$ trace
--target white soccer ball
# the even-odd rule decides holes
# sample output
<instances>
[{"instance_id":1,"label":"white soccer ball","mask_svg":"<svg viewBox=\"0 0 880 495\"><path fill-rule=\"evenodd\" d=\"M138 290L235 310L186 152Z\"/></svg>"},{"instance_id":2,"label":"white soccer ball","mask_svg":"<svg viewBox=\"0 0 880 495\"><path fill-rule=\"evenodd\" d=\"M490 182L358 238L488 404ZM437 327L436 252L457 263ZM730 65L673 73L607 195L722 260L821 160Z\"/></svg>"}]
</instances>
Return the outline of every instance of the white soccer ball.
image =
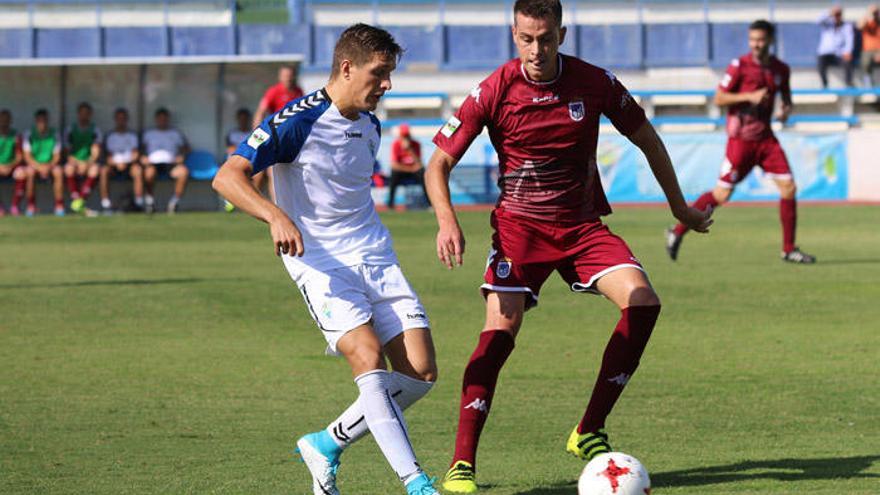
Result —
<instances>
[{"instance_id":1,"label":"white soccer ball","mask_svg":"<svg viewBox=\"0 0 880 495\"><path fill-rule=\"evenodd\" d=\"M579 478L578 495L649 495L651 492L649 475L643 465L635 458L627 454L618 452L599 454L587 464Z\"/></svg>"}]
</instances>

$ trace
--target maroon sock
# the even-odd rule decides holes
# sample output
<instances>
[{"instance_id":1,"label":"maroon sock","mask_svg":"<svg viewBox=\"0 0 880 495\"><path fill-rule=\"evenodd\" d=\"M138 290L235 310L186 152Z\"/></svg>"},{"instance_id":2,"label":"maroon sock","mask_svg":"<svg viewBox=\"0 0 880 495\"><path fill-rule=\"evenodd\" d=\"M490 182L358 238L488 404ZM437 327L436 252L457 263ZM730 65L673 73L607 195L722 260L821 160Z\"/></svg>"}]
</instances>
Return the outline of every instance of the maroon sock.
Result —
<instances>
[{"instance_id":1,"label":"maroon sock","mask_svg":"<svg viewBox=\"0 0 880 495\"><path fill-rule=\"evenodd\" d=\"M795 238L797 218L797 212L796 199L780 199L780 217L782 225L783 235L783 251L787 253L795 249Z\"/></svg>"},{"instance_id":2,"label":"maroon sock","mask_svg":"<svg viewBox=\"0 0 880 495\"><path fill-rule=\"evenodd\" d=\"M502 330L481 332L478 344L471 357L464 374L454 457L453 462L463 460L475 466L476 452L481 432L487 418L499 373L504 363L514 348L514 339L510 333Z\"/></svg>"},{"instance_id":3,"label":"maroon sock","mask_svg":"<svg viewBox=\"0 0 880 495\"><path fill-rule=\"evenodd\" d=\"M711 191L709 191L700 196L693 204L694 208L704 211L708 208L715 208L719 205ZM678 223L674 229L675 234L679 236L683 235L690 229L683 224Z\"/></svg>"},{"instance_id":4,"label":"maroon sock","mask_svg":"<svg viewBox=\"0 0 880 495\"><path fill-rule=\"evenodd\" d=\"M72 199L76 199L80 197L79 187L77 179L75 175L67 177L66 178L67 187L70 193Z\"/></svg>"},{"instance_id":5,"label":"maroon sock","mask_svg":"<svg viewBox=\"0 0 880 495\"><path fill-rule=\"evenodd\" d=\"M84 182L80 190L81 197L86 198L89 196L95 183L97 179L96 177L87 177Z\"/></svg>"},{"instance_id":6,"label":"maroon sock","mask_svg":"<svg viewBox=\"0 0 880 495\"><path fill-rule=\"evenodd\" d=\"M21 200L24 195L26 186L26 180L22 179L23 180L16 180L14 185L14 189L11 206L17 208Z\"/></svg>"},{"instance_id":7,"label":"maroon sock","mask_svg":"<svg viewBox=\"0 0 880 495\"><path fill-rule=\"evenodd\" d=\"M657 306L632 306L622 310L620 319L606 347L598 377L587 408L578 428L578 433L593 432L605 426L605 421L622 392L626 384L636 370L641 356L650 337L661 307Z\"/></svg>"}]
</instances>

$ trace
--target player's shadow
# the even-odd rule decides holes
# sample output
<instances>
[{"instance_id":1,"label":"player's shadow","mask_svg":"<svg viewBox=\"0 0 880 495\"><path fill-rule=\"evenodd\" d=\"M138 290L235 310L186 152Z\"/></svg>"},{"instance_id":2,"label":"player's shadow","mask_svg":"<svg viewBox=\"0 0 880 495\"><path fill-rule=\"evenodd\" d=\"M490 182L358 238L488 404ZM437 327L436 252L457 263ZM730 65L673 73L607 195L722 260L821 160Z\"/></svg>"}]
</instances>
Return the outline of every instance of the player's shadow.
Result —
<instances>
[{"instance_id":1,"label":"player's shadow","mask_svg":"<svg viewBox=\"0 0 880 495\"><path fill-rule=\"evenodd\" d=\"M880 474L863 472L880 460L880 455L837 458L805 459L787 459L743 462L718 466L706 467L656 473L651 473L652 488L691 487L764 479L790 482L814 480L849 479L875 479L880 481ZM548 487L543 487L515 493L517 495L571 495L576 493L576 482L572 481Z\"/></svg>"},{"instance_id":2,"label":"player's shadow","mask_svg":"<svg viewBox=\"0 0 880 495\"><path fill-rule=\"evenodd\" d=\"M836 259L822 260L816 263L820 263L823 265L846 265L869 264L880 264L880 258L863 258L861 259L855 258L851 259Z\"/></svg>"},{"instance_id":3,"label":"player's shadow","mask_svg":"<svg viewBox=\"0 0 880 495\"><path fill-rule=\"evenodd\" d=\"M719 466L664 472L651 475L653 487L662 487L695 486L763 479L782 481L796 481L842 479L876 479L880 482L880 474L864 472L880 459L879 455L836 458L804 459L788 459L757 461L745 461L738 463Z\"/></svg>"},{"instance_id":4,"label":"player's shadow","mask_svg":"<svg viewBox=\"0 0 880 495\"><path fill-rule=\"evenodd\" d=\"M85 280L65 282L49 283L22 283L0 284L0 289L52 288L84 287L93 286L158 285L169 284L187 284L204 282L209 280L213 282L223 280L230 281L238 279L210 279L189 277L191 278L138 279L96 280Z\"/></svg>"}]
</instances>

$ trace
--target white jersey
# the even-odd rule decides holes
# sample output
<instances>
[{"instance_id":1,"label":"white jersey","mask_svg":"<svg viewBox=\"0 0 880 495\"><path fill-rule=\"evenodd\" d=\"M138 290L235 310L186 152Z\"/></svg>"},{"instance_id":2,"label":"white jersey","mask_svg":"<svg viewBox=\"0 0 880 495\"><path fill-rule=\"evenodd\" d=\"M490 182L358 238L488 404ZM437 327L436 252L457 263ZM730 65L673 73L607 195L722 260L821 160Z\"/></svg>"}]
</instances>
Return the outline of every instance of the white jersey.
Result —
<instances>
[{"instance_id":1,"label":"white jersey","mask_svg":"<svg viewBox=\"0 0 880 495\"><path fill-rule=\"evenodd\" d=\"M126 131L122 132L116 131L112 131L106 136L105 145L108 156L116 163L131 163L133 159L133 152L139 148L139 141L137 136L134 132Z\"/></svg>"},{"instance_id":2,"label":"white jersey","mask_svg":"<svg viewBox=\"0 0 880 495\"><path fill-rule=\"evenodd\" d=\"M170 164L175 162L176 156L180 155L182 149L186 144L186 139L179 130L172 128L161 130L157 128L144 132L143 137L143 141L144 151L150 163L157 164Z\"/></svg>"},{"instance_id":3,"label":"white jersey","mask_svg":"<svg viewBox=\"0 0 880 495\"><path fill-rule=\"evenodd\" d=\"M310 270L324 271L341 266L397 264L390 235L380 220L371 197L371 180L381 131L378 119L370 113L361 113L354 122L344 117L322 89L290 103L280 111L266 119L234 153L252 162L255 174L273 165L276 203L295 223L302 233L305 253L303 257L287 257L284 261L296 281Z\"/></svg>"}]
</instances>

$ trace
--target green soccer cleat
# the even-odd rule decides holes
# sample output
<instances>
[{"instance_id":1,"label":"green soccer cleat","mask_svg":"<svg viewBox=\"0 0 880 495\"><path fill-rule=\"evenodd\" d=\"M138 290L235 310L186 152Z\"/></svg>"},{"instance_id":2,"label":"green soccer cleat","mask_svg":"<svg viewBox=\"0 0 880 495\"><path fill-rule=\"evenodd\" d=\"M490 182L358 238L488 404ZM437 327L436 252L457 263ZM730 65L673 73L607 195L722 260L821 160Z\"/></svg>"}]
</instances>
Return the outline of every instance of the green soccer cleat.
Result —
<instances>
[{"instance_id":1,"label":"green soccer cleat","mask_svg":"<svg viewBox=\"0 0 880 495\"><path fill-rule=\"evenodd\" d=\"M604 429L600 429L595 432L588 432L581 435L578 431L576 426L569 437L566 450L581 459L589 461L598 455L604 453L608 453L613 450L608 442L608 436Z\"/></svg>"},{"instance_id":2,"label":"green soccer cleat","mask_svg":"<svg viewBox=\"0 0 880 495\"><path fill-rule=\"evenodd\" d=\"M477 486L475 482L475 470L472 464L465 461L456 461L446 474L442 483L442 487L445 491L453 493L460 493L469 494L477 492Z\"/></svg>"},{"instance_id":3,"label":"green soccer cleat","mask_svg":"<svg viewBox=\"0 0 880 495\"><path fill-rule=\"evenodd\" d=\"M235 205L234 205L230 202L228 200L224 200L224 211L228 213L232 213L235 209Z\"/></svg>"},{"instance_id":4,"label":"green soccer cleat","mask_svg":"<svg viewBox=\"0 0 880 495\"><path fill-rule=\"evenodd\" d=\"M85 200L81 198L76 198L71 201L70 208L73 212L77 213L81 213L84 209L85 205Z\"/></svg>"}]
</instances>

